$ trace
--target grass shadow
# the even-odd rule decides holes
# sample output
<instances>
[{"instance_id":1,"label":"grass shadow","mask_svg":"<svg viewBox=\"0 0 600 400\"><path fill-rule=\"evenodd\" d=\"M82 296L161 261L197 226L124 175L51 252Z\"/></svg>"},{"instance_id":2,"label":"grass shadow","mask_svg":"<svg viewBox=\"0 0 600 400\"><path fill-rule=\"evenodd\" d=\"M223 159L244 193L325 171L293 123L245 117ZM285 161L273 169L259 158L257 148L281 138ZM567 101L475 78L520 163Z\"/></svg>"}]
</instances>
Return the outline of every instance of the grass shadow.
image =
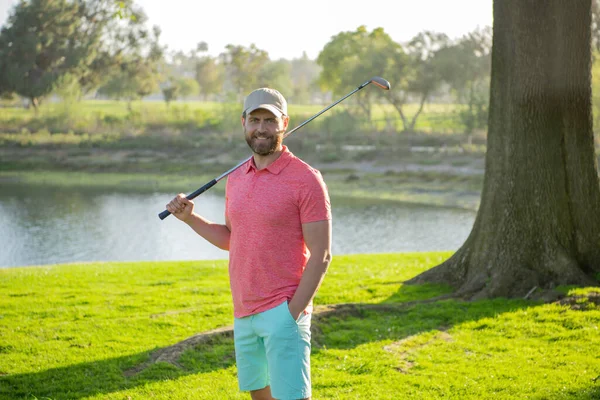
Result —
<instances>
[{"instance_id":1,"label":"grass shadow","mask_svg":"<svg viewBox=\"0 0 600 400\"><path fill-rule=\"evenodd\" d=\"M469 302L451 298L449 288L438 285L423 284L425 285L405 285L383 302L378 304L351 304L339 305L328 311L315 315L313 321L313 345L317 353L321 347L331 348L348 349L373 341L388 340L401 340L413 335L435 330L444 331L455 325L490 317L507 312L511 312L538 304L532 301L509 299L497 299Z\"/></svg>"},{"instance_id":2,"label":"grass shadow","mask_svg":"<svg viewBox=\"0 0 600 400\"><path fill-rule=\"evenodd\" d=\"M591 383L589 387L574 390L567 388L558 392L556 392L550 395L542 395L531 398L534 400L561 399L576 400L595 400L600 399L600 382L595 383L597 384Z\"/></svg>"},{"instance_id":3,"label":"grass shadow","mask_svg":"<svg viewBox=\"0 0 600 400\"><path fill-rule=\"evenodd\" d=\"M152 382L177 379L192 374L200 374L228 368L236 364L233 348L233 337L222 329L217 329L211 333L195 336L185 341L188 346L181 346L182 342L172 346L151 351L120 357L48 369L37 372L0 376L0 398L4 400L17 399L79 399L97 395L106 394L142 386Z\"/></svg>"}]
</instances>

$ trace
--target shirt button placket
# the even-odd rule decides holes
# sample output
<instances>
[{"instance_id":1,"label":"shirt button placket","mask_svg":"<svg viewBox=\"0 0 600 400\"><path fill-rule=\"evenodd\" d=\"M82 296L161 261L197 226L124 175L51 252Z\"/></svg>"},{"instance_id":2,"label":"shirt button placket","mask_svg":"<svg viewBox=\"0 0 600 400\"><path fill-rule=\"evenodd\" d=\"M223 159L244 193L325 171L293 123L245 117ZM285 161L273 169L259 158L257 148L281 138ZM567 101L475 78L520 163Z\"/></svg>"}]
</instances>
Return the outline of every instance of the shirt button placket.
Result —
<instances>
[{"instance_id":1,"label":"shirt button placket","mask_svg":"<svg viewBox=\"0 0 600 400\"><path fill-rule=\"evenodd\" d=\"M252 173L252 175L249 186L247 192L247 199L250 200L252 199L254 190L255 188L256 182L258 175L258 171L254 170L250 173Z\"/></svg>"}]
</instances>

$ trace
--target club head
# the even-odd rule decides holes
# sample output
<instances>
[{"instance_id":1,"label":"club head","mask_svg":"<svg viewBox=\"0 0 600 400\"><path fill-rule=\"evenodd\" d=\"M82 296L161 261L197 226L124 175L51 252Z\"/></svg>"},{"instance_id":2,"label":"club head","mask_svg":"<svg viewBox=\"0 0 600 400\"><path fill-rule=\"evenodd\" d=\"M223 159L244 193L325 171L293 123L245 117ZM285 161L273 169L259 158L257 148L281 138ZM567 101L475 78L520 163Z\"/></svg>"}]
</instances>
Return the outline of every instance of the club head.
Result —
<instances>
[{"instance_id":1,"label":"club head","mask_svg":"<svg viewBox=\"0 0 600 400\"><path fill-rule=\"evenodd\" d=\"M377 86L385 90L390 90L391 87L389 82L386 80L380 77L376 77L373 77L370 82L375 84Z\"/></svg>"}]
</instances>

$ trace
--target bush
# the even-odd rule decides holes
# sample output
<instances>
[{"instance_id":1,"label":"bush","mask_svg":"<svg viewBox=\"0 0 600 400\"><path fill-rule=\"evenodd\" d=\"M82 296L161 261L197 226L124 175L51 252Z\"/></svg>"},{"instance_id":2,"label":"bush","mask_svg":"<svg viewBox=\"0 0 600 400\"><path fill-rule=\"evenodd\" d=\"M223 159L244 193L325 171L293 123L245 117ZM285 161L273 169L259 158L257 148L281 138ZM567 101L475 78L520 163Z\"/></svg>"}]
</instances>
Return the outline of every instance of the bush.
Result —
<instances>
[{"instance_id":1,"label":"bush","mask_svg":"<svg viewBox=\"0 0 600 400\"><path fill-rule=\"evenodd\" d=\"M360 131L362 123L348 110L344 109L334 111L328 116L324 117L320 126L323 131L331 135Z\"/></svg>"}]
</instances>

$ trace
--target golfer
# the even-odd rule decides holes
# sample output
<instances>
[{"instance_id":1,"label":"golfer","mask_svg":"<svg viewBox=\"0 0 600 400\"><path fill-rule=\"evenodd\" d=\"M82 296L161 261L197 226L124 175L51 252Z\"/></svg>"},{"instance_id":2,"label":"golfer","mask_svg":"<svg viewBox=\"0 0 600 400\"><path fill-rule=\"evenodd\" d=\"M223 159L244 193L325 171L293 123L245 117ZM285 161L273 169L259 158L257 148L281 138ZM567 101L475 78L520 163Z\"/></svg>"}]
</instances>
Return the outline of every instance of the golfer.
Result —
<instances>
[{"instance_id":1,"label":"golfer","mask_svg":"<svg viewBox=\"0 0 600 400\"><path fill-rule=\"evenodd\" d=\"M311 397L310 365L312 301L323 279L331 260L331 210L327 189L320 173L292 154L282 141L289 122L286 100L277 90L263 87L250 93L245 100L241 121L246 141L253 152L253 157L229 175L226 186L225 225L213 223L194 212L194 203L180 193L165 208L215 246L229 251L229 275L234 308L234 341L240 391L250 391L252 399L307 399Z\"/></svg>"}]
</instances>

